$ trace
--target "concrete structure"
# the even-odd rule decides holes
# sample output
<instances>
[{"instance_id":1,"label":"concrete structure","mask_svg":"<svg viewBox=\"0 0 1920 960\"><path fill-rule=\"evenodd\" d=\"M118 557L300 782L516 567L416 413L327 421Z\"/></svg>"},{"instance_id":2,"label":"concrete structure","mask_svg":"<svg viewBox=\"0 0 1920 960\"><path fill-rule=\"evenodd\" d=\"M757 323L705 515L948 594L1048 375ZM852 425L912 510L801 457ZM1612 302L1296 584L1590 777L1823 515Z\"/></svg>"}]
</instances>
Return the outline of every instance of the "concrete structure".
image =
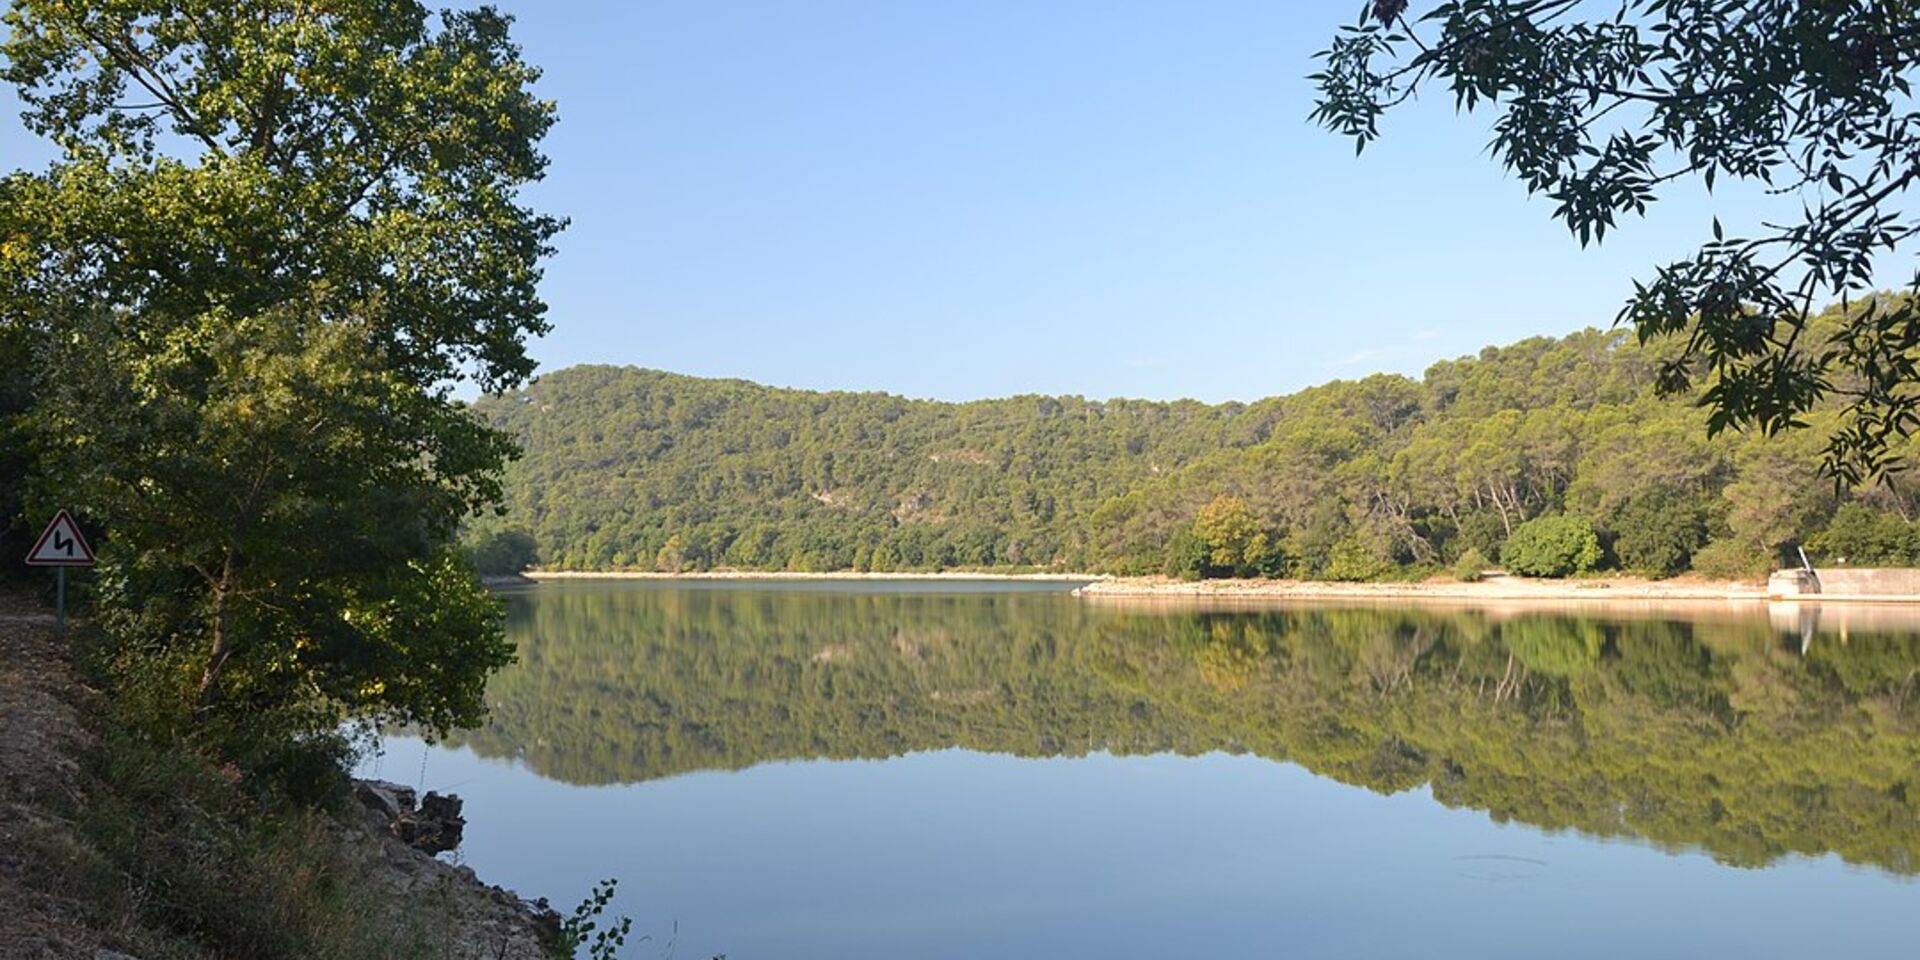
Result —
<instances>
[{"instance_id":1,"label":"concrete structure","mask_svg":"<svg viewBox=\"0 0 1920 960\"><path fill-rule=\"evenodd\" d=\"M1768 579L1767 592L1769 599L1790 599L1799 598L1841 600L1847 599L1920 601L1920 568L1866 568L1832 567L1815 570L1788 569L1775 572Z\"/></svg>"},{"instance_id":2,"label":"concrete structure","mask_svg":"<svg viewBox=\"0 0 1920 960\"><path fill-rule=\"evenodd\" d=\"M1767 585L1767 596L1771 599L1790 599L1805 596L1816 596L1822 593L1822 581L1812 570L1798 569L1786 569L1777 571L1770 575Z\"/></svg>"},{"instance_id":3,"label":"concrete structure","mask_svg":"<svg viewBox=\"0 0 1920 960\"><path fill-rule=\"evenodd\" d=\"M1822 568L1816 571L1820 595L1828 597L1920 597L1920 568L1842 568Z\"/></svg>"}]
</instances>

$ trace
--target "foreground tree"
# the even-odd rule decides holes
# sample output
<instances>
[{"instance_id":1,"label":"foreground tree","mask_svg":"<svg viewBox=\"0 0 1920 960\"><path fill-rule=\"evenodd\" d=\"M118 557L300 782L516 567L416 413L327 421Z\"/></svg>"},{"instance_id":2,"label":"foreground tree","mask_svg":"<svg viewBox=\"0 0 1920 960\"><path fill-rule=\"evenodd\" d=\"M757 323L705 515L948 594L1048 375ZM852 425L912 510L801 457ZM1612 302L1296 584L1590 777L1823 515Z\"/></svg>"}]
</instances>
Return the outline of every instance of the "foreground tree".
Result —
<instances>
[{"instance_id":1,"label":"foreground tree","mask_svg":"<svg viewBox=\"0 0 1920 960\"><path fill-rule=\"evenodd\" d=\"M447 726L477 721L485 676L510 658L495 610L451 547L460 518L495 502L510 441L472 419L451 392L463 380L491 392L521 383L532 371L524 340L547 329L534 284L559 222L519 203L518 189L543 173L538 145L554 115L529 89L537 76L508 38L509 19L489 9L432 15L412 0L348 0L320 5L262 0L18 0L6 14L0 76L17 87L27 125L61 150L48 170L13 175L0 184L0 324L35 372L28 410L41 503L72 501L104 532L101 611L126 681L179 718L281 717L295 730L324 730L348 716Z\"/></svg>"},{"instance_id":2,"label":"foreground tree","mask_svg":"<svg viewBox=\"0 0 1920 960\"><path fill-rule=\"evenodd\" d=\"M1850 483L1900 466L1894 441L1920 426L1920 316L1912 297L1865 298L1831 331L1808 335L1818 305L1874 289L1876 262L1907 245L1920 225L1899 206L1920 174L1920 112L1911 98L1911 79L1920 55L1920 7L1912 0L1616 0L1453 0L1410 12L1407 0L1372 0L1324 52L1313 119L1364 146L1378 136L1381 116L1427 87L1443 87L1461 110L1494 109L1492 152L1533 192L1555 200L1554 212L1583 243L1600 241L1622 213L1643 213L1663 184L1682 179L1750 181L1805 198L1798 221L1764 225L1752 238L1727 237L1716 220L1710 241L1692 258L1663 267L1636 288L1620 315L1645 339L1676 334L1685 346L1661 371L1668 391L1702 389L1711 431L1753 426L1769 433L1804 424L1804 416L1828 398L1839 399L1845 413L1829 432L1825 463L1831 474Z\"/></svg>"}]
</instances>

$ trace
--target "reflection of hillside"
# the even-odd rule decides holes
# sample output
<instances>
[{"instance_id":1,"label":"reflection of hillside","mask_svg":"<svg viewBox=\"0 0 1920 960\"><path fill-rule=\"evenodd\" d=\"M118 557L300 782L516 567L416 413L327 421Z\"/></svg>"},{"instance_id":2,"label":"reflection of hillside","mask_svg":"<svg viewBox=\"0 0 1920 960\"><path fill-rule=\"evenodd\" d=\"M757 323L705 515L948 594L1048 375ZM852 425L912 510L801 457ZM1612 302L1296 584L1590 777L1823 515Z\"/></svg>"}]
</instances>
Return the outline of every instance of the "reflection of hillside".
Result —
<instances>
[{"instance_id":1,"label":"reflection of hillside","mask_svg":"<svg viewBox=\"0 0 1920 960\"><path fill-rule=\"evenodd\" d=\"M1909 874L1920 867L1920 636L1821 632L1802 658L1799 633L1783 633L1763 616L1695 621L1519 616L1494 619L1469 610L1323 609L1187 611L1092 608L1058 596L958 597L615 590L541 593L516 602L512 622L523 662L492 685L493 724L467 741L482 754L520 756L539 773L576 782L622 782L799 757L879 757L948 746L1029 755L1244 749L1382 792L1428 785L1440 801L1531 824L1703 849L1728 862L1757 865L1787 853L1827 853Z\"/></svg>"},{"instance_id":2,"label":"reflection of hillside","mask_svg":"<svg viewBox=\"0 0 1920 960\"><path fill-rule=\"evenodd\" d=\"M881 757L946 746L1037 756L1105 749L1131 753L1195 748L1143 698L1103 684L1068 641L1085 633L1086 614L1076 603L1056 595L947 596L619 589L608 591L544 591L515 601L508 628L520 647L520 664L491 682L491 723L466 740L483 754L519 756L542 775L584 783L639 781L693 770L738 768L775 759Z\"/></svg>"}]
</instances>

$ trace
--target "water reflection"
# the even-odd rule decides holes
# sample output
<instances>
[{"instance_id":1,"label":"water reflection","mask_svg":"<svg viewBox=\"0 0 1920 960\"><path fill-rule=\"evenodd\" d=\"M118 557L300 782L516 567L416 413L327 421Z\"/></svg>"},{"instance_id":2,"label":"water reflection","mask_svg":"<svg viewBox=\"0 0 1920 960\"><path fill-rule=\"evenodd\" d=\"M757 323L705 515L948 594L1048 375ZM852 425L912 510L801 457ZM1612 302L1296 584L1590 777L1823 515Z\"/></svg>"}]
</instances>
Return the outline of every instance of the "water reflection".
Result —
<instances>
[{"instance_id":1,"label":"water reflection","mask_svg":"<svg viewBox=\"0 0 1920 960\"><path fill-rule=\"evenodd\" d=\"M1641 614L1378 607L1197 610L1084 603L1052 592L963 595L802 591L689 590L649 585L544 587L512 598L509 622L522 662L491 685L492 723L463 741L481 756L515 758L545 777L576 784L628 783L799 758L882 758L952 747L1026 757L1246 752L1389 795L1425 785L1439 802L1527 825L1706 851L1724 863L1759 866L1791 853L1827 854L1901 875L1920 870L1920 810L1914 794L1920 763L1920 628L1905 611L1806 607ZM1457 874L1526 876L1531 864L1461 861Z\"/></svg>"}]
</instances>

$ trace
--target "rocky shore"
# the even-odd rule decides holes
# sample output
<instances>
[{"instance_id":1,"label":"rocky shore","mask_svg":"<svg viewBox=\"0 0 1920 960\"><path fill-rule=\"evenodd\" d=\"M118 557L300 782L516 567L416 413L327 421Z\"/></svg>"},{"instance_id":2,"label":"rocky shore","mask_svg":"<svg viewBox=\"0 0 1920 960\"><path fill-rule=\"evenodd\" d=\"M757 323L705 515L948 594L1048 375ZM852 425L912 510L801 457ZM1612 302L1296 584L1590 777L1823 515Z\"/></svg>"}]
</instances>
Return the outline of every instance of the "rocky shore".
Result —
<instances>
[{"instance_id":1,"label":"rocky shore","mask_svg":"<svg viewBox=\"0 0 1920 960\"><path fill-rule=\"evenodd\" d=\"M338 837L358 854L367 874L384 884L391 901L407 910L433 910L433 923L444 925L453 956L507 960L545 960L557 956L562 920L544 899L528 900L505 888L484 883L470 867L445 863L433 855L457 849L465 824L460 797L427 792L417 803L412 788L384 781L356 780L353 786L364 816L343 826Z\"/></svg>"},{"instance_id":2,"label":"rocky shore","mask_svg":"<svg viewBox=\"0 0 1920 960\"><path fill-rule=\"evenodd\" d=\"M324 957L413 955L460 960L548 960L557 956L561 919L547 904L483 882L470 868L435 857L458 846L465 823L460 798L430 794L417 799L405 786L369 781L354 784L356 803L344 813L246 814L246 801L220 793L224 770L187 771L181 783L207 784L218 804L181 794L128 793L127 779L150 782L161 765L177 771L199 762L187 756L133 752L112 729L102 697L79 678L49 616L33 601L0 591L0 960L152 960L156 957L241 956L259 953L233 941L234 914L244 914L269 936L281 919L313 921L314 910L352 910L357 930L320 926ZM247 833L279 839L265 852L233 838ZM245 862L220 860L222 850L252 853ZM200 910L228 912L218 920Z\"/></svg>"}]
</instances>

